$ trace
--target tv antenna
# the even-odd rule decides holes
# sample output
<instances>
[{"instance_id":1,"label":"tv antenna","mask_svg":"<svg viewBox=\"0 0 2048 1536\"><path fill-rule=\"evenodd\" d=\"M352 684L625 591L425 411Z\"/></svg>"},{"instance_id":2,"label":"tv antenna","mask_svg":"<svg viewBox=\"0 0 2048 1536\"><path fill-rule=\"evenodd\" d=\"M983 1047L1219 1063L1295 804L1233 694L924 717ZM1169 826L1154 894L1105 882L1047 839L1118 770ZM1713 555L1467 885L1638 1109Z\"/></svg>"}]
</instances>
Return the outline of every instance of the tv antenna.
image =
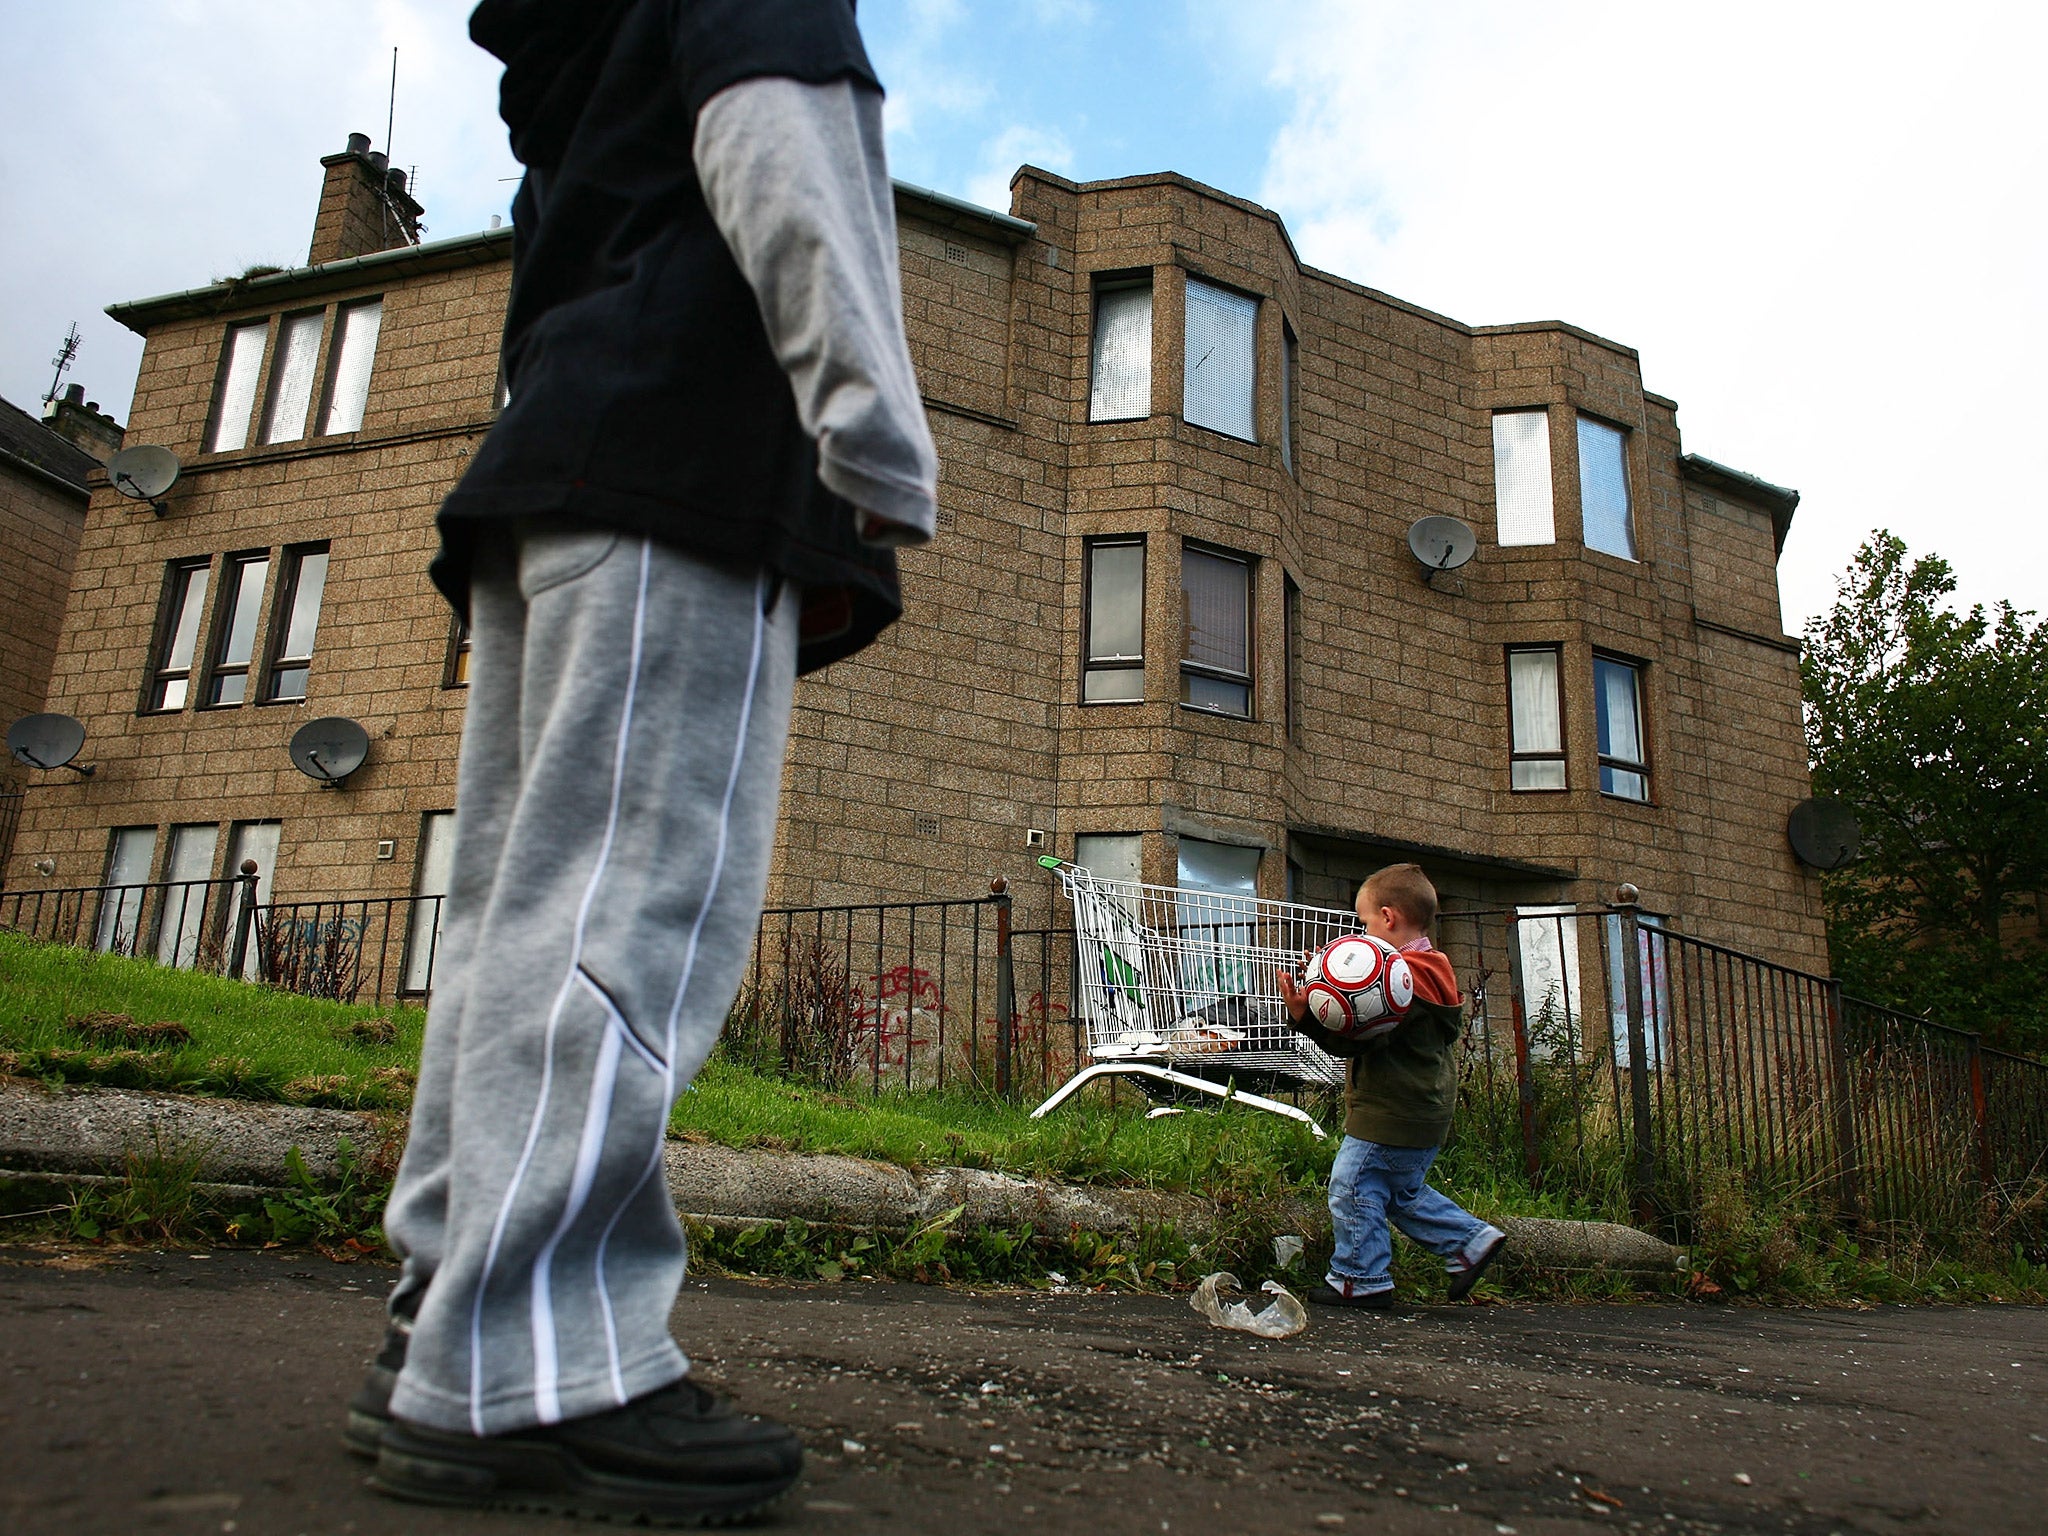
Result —
<instances>
[{"instance_id":1,"label":"tv antenna","mask_svg":"<svg viewBox=\"0 0 2048 1536\"><path fill-rule=\"evenodd\" d=\"M391 76L387 110L387 130L385 142L386 164L390 164L393 128L395 121L395 96L399 48L394 44ZM380 215L381 235L384 246L388 247L389 223L391 211L391 200L388 181L380 184Z\"/></svg>"},{"instance_id":2,"label":"tv antenna","mask_svg":"<svg viewBox=\"0 0 2048 1536\"><path fill-rule=\"evenodd\" d=\"M52 360L55 370L52 383L44 398L45 405L55 400L64 374L70 367L76 356L82 342L82 338L75 320L71 325L58 353Z\"/></svg>"}]
</instances>

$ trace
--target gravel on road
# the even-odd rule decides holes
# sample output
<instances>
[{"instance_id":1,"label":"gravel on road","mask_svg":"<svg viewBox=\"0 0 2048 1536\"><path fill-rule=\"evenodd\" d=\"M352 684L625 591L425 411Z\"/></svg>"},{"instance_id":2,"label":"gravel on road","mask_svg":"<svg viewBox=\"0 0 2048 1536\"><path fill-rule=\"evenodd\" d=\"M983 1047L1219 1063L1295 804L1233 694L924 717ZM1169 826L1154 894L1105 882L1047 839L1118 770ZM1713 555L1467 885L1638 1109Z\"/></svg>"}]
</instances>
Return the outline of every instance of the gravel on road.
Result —
<instances>
[{"instance_id":1,"label":"gravel on road","mask_svg":"<svg viewBox=\"0 0 2048 1536\"><path fill-rule=\"evenodd\" d=\"M2017 1532L2043 1529L2048 1447L2048 1310L1990 1307L1814 1312L1678 1304L1437 1306L1384 1315L1313 1312L1308 1333L1279 1343L1211 1328L1178 1296L965 1292L874 1282L803 1285L691 1280L674 1320L703 1380L800 1429L810 1449L809 1472L770 1524L803 1532L1517 1532ZM12 1532L433 1533L577 1528L545 1517L422 1510L381 1500L338 1446L343 1403L379 1335L388 1268L289 1253L82 1250L0 1246L0 1527Z\"/></svg>"}]
</instances>

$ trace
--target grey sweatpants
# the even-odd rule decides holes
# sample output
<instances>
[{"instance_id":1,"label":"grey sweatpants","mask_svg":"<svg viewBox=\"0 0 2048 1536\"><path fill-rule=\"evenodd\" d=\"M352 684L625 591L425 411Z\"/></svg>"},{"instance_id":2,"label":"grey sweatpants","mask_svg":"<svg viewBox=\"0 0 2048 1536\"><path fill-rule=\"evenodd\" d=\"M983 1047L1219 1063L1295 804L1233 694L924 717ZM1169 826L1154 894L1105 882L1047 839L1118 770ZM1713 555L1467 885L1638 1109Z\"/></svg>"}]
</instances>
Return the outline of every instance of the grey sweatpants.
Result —
<instances>
[{"instance_id":1,"label":"grey sweatpants","mask_svg":"<svg viewBox=\"0 0 2048 1536\"><path fill-rule=\"evenodd\" d=\"M677 1379L689 1366L667 1329L687 1257L661 1162L668 1110L713 1046L750 949L770 859L794 678L798 599L767 577L726 573L644 538L540 521L479 550L472 577L471 681L459 769L454 858L411 1131L385 1224L405 1267L392 1307L418 1313L391 1407L402 1419L480 1435L601 1412Z\"/></svg>"}]
</instances>

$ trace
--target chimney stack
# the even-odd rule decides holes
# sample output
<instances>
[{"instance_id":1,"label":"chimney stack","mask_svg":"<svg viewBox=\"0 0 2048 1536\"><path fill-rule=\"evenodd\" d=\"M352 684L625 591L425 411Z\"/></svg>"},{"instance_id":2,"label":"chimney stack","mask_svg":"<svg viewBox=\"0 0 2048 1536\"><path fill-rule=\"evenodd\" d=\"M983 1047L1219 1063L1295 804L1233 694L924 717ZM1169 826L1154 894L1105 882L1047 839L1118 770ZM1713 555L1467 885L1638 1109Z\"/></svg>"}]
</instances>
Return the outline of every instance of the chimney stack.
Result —
<instances>
[{"instance_id":1,"label":"chimney stack","mask_svg":"<svg viewBox=\"0 0 2048 1536\"><path fill-rule=\"evenodd\" d=\"M344 151L322 158L325 177L308 262L314 265L418 243L422 206L407 193L404 173L389 168L386 153L371 150L368 135L351 132Z\"/></svg>"},{"instance_id":2,"label":"chimney stack","mask_svg":"<svg viewBox=\"0 0 2048 1536\"><path fill-rule=\"evenodd\" d=\"M98 402L86 400L83 384L73 383L66 386L61 397L44 403L42 420L45 426L104 465L122 446L125 433L121 425L100 411Z\"/></svg>"}]
</instances>

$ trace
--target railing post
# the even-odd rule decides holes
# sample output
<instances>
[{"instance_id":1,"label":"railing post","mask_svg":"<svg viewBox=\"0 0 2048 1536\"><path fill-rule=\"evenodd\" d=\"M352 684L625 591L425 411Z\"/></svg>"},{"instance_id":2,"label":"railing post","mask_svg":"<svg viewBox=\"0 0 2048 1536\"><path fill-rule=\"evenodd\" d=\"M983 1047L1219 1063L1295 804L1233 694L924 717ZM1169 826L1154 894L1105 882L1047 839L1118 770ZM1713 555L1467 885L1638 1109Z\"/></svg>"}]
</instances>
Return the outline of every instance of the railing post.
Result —
<instances>
[{"instance_id":1,"label":"railing post","mask_svg":"<svg viewBox=\"0 0 2048 1536\"><path fill-rule=\"evenodd\" d=\"M1838 1196L1841 1222L1853 1232L1860 1224L1860 1161L1849 1044L1841 981L1830 977L1824 986L1828 1013L1832 1085L1836 1102L1835 1117L1839 1161Z\"/></svg>"},{"instance_id":2,"label":"railing post","mask_svg":"<svg viewBox=\"0 0 2048 1536\"><path fill-rule=\"evenodd\" d=\"M1655 1218L1654 1189L1655 1174L1651 1096L1641 968L1641 941L1636 887L1624 885L1617 891L1619 913L1627 1039L1630 1056L1629 1079L1632 1136L1631 1179L1637 1218L1646 1225Z\"/></svg>"},{"instance_id":3,"label":"railing post","mask_svg":"<svg viewBox=\"0 0 2048 1536\"><path fill-rule=\"evenodd\" d=\"M254 925L259 867L255 859L244 859L241 864L237 881L241 889L226 975L238 979L244 975L249 939Z\"/></svg>"},{"instance_id":4,"label":"railing post","mask_svg":"<svg viewBox=\"0 0 2048 1536\"><path fill-rule=\"evenodd\" d=\"M995 980L996 1088L1000 1096L1007 1097L1011 1094L1015 1004L1013 964L1011 950L1012 898L1005 878L998 876L991 881L990 889L996 916L996 976Z\"/></svg>"},{"instance_id":5,"label":"railing post","mask_svg":"<svg viewBox=\"0 0 2048 1536\"><path fill-rule=\"evenodd\" d=\"M1532 1190L1539 1186L1542 1172L1536 1114L1535 1094L1525 1006L1526 989L1523 971L1523 954L1520 939L1521 917L1511 913L1507 921L1511 1016L1520 1124L1527 1178Z\"/></svg>"},{"instance_id":6,"label":"railing post","mask_svg":"<svg viewBox=\"0 0 2048 1536\"><path fill-rule=\"evenodd\" d=\"M1980 1034L1973 1032L1968 1037L1968 1057L1973 1121L1978 1160L1978 1173L1981 1200L1988 1202L1992 1197L1995 1186L1995 1166L1988 1125L1987 1099Z\"/></svg>"}]
</instances>

